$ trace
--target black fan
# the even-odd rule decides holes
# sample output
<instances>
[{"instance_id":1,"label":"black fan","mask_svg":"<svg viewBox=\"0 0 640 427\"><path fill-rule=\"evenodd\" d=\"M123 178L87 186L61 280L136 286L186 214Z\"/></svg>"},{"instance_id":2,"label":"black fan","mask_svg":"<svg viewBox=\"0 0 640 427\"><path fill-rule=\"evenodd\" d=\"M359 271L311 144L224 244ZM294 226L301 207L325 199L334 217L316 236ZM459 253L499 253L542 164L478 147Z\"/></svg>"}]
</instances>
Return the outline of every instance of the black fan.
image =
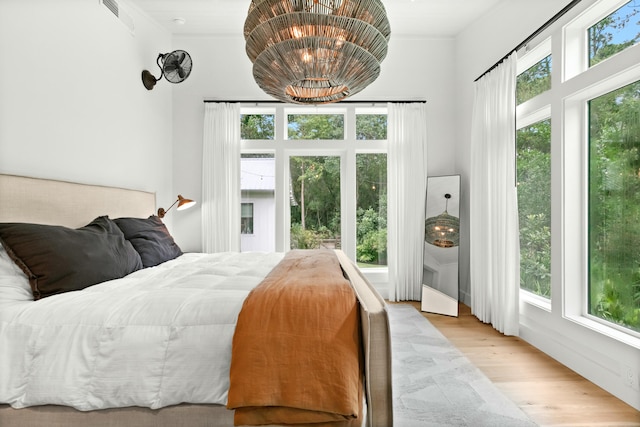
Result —
<instances>
[{"instance_id":1,"label":"black fan","mask_svg":"<svg viewBox=\"0 0 640 427\"><path fill-rule=\"evenodd\" d=\"M156 79L148 70L143 70L142 75L143 86L150 91L155 86L156 82L164 76L170 83L179 83L185 80L190 75L192 67L192 61L190 56L185 50L175 50L173 52L159 55L157 59L157 63L161 71L160 77Z\"/></svg>"}]
</instances>

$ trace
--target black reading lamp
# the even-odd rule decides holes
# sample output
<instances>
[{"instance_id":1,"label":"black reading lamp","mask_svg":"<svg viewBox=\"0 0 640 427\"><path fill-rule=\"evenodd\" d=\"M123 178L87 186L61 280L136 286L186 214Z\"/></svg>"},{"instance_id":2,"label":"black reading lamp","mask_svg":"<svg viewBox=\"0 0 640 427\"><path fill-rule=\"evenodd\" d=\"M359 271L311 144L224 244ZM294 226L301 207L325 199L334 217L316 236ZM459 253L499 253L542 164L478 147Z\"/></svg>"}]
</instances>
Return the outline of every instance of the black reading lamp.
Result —
<instances>
[{"instance_id":1,"label":"black reading lamp","mask_svg":"<svg viewBox=\"0 0 640 427\"><path fill-rule=\"evenodd\" d=\"M162 208L158 208L157 216L162 219L168 211L174 206L178 203L177 210L184 210L193 206L197 203L190 199L185 198L178 194L176 201L166 210Z\"/></svg>"}]
</instances>

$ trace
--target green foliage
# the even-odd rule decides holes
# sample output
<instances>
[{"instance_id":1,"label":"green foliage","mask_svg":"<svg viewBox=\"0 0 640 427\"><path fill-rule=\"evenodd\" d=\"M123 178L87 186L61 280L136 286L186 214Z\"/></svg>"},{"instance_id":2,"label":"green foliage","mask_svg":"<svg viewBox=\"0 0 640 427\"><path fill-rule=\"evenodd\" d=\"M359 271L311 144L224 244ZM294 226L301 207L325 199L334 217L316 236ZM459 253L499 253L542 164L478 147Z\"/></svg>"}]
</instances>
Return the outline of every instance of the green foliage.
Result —
<instances>
[{"instance_id":1,"label":"green foliage","mask_svg":"<svg viewBox=\"0 0 640 427\"><path fill-rule=\"evenodd\" d=\"M589 55L590 67L606 59L627 48L636 44L640 41L640 30L635 33L635 36L625 40L619 40L619 33L626 27L636 27L640 29L640 24L637 20L640 13L640 7L636 5L634 1L630 1L588 29ZM618 41L615 43L613 42L617 35Z\"/></svg>"},{"instance_id":2,"label":"green foliage","mask_svg":"<svg viewBox=\"0 0 640 427\"><path fill-rule=\"evenodd\" d=\"M270 114L248 114L246 115L241 115L241 138L249 140L274 140L274 115Z\"/></svg>"},{"instance_id":3,"label":"green foliage","mask_svg":"<svg viewBox=\"0 0 640 427\"><path fill-rule=\"evenodd\" d=\"M290 232L290 241L291 249L311 249L318 248L320 240L314 231L308 230L302 228L301 224L292 224Z\"/></svg>"},{"instance_id":4,"label":"green foliage","mask_svg":"<svg viewBox=\"0 0 640 427\"><path fill-rule=\"evenodd\" d=\"M589 285L590 291L589 312L608 321L639 331L640 295L640 206L640 81L590 100L589 105L589 245L588 249L590 264Z\"/></svg>"},{"instance_id":5,"label":"green foliage","mask_svg":"<svg viewBox=\"0 0 640 427\"><path fill-rule=\"evenodd\" d=\"M516 139L517 149L517 166L518 200L520 235L520 287L541 296L550 297L551 291L551 226L550 222L551 212L551 160L550 156L551 128L551 121L547 119L518 130Z\"/></svg>"},{"instance_id":6,"label":"green foliage","mask_svg":"<svg viewBox=\"0 0 640 427\"><path fill-rule=\"evenodd\" d=\"M536 64L517 76L516 87L516 101L518 105L550 89L551 85L552 57L549 55Z\"/></svg>"},{"instance_id":7,"label":"green foliage","mask_svg":"<svg viewBox=\"0 0 640 427\"><path fill-rule=\"evenodd\" d=\"M358 114L356 117L356 139L361 140L383 140L387 139L387 114Z\"/></svg>"},{"instance_id":8,"label":"green foliage","mask_svg":"<svg viewBox=\"0 0 640 427\"><path fill-rule=\"evenodd\" d=\"M292 140L344 140L344 116L340 114L292 114L288 116L288 138Z\"/></svg>"},{"instance_id":9,"label":"green foliage","mask_svg":"<svg viewBox=\"0 0 640 427\"><path fill-rule=\"evenodd\" d=\"M372 208L366 209L359 208L357 212L357 231L356 235L357 239L356 256L357 261L365 263L386 265L387 259L387 240L386 217L386 201L384 211L378 212Z\"/></svg>"}]
</instances>

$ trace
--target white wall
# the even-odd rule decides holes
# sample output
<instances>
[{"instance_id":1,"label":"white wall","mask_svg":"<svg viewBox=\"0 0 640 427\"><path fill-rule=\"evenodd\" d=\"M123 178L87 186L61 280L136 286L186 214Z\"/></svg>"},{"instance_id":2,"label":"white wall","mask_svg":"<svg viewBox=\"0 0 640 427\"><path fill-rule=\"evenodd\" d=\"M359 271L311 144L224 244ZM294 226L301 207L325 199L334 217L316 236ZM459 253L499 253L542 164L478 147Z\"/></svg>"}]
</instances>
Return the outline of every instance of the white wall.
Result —
<instances>
[{"instance_id":1,"label":"white wall","mask_svg":"<svg viewBox=\"0 0 640 427\"><path fill-rule=\"evenodd\" d=\"M233 100L271 100L253 81L250 62L245 53L244 39L240 37L199 37L177 36L174 40L174 46L189 51L193 58L194 65L191 77L174 90L174 188L183 195L198 198L201 193L201 164L204 99ZM454 96L454 39L419 39L392 37L387 58L383 61L381 76L372 84L350 100L427 100L428 117L429 159L429 175L455 174L455 129L458 123L454 114L457 101ZM180 213L180 220L174 222L174 233L185 250L194 251L200 250L201 217L199 208Z\"/></svg>"},{"instance_id":2,"label":"white wall","mask_svg":"<svg viewBox=\"0 0 640 427\"><path fill-rule=\"evenodd\" d=\"M0 8L0 173L6 173L146 190L156 192L158 203L166 207L173 201L171 157L172 147L172 110L170 85L161 82L151 93L143 87L140 76L143 68L158 70L155 62L158 52L171 49L171 36L136 11L130 11L136 25L135 36L107 9L96 0L1 0Z\"/></svg>"},{"instance_id":3,"label":"white wall","mask_svg":"<svg viewBox=\"0 0 640 427\"><path fill-rule=\"evenodd\" d=\"M544 308L528 302L520 302L520 336L549 355L640 411L640 391L624 384L624 374L627 367L633 369L637 377L640 364L640 352L638 341L619 333L620 339L613 338L613 334L597 331L600 326L586 325L579 320L569 318L563 305L571 294L561 287L563 280L567 282L576 280L565 273L564 278L557 274L553 280L552 309ZM457 106L458 115L461 119L457 136L460 146L457 166L462 175L462 193L461 206L462 212L469 212L469 197L465 189L469 187L470 151L470 130L474 90L473 81L541 25L566 5L570 1L544 0L533 2L525 0L510 0L499 3L496 8L464 31L457 40L457 98L460 102ZM465 301L469 301L469 277L474 273L469 271L468 235L468 215L463 214L461 249L461 276L462 290L466 295ZM560 250L554 250L552 261L554 272L563 272L562 266L565 261ZM557 191L562 185L562 178L557 174L551 183ZM561 111L555 111L552 122L561 123ZM582 1L577 8L585 8L595 0ZM562 104L560 99L555 106Z\"/></svg>"}]
</instances>

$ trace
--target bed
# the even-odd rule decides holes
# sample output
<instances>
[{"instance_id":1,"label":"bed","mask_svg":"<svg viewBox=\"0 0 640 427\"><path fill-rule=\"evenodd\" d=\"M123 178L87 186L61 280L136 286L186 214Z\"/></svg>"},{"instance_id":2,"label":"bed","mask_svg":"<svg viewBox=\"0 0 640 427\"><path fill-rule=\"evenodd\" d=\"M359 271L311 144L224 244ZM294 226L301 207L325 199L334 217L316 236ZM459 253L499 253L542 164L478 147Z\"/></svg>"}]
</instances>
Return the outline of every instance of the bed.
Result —
<instances>
[{"instance_id":1,"label":"bed","mask_svg":"<svg viewBox=\"0 0 640 427\"><path fill-rule=\"evenodd\" d=\"M181 254L163 262L141 256L144 266L118 262L132 273L73 292L47 294L46 286L36 289L44 296L33 302L36 291L25 275L21 282L13 277L21 272L5 251L0 256L0 344L0 426L230 426L234 424L234 411L226 408L230 390L230 366L242 366L236 357L235 324L246 315L243 308L289 254L192 254ZM89 226L107 228L120 219L150 219L156 208L155 194L147 192L0 174L0 223L24 223L66 227L74 230ZM358 425L389 426L393 425L391 390L391 370L389 325L384 301L343 252L334 251L341 277L347 280L357 305L359 358L361 362L364 405ZM238 380L231 385L231 395L243 394ZM161 361L154 360L161 352L166 352ZM232 340L235 354L231 360Z\"/></svg>"}]
</instances>

